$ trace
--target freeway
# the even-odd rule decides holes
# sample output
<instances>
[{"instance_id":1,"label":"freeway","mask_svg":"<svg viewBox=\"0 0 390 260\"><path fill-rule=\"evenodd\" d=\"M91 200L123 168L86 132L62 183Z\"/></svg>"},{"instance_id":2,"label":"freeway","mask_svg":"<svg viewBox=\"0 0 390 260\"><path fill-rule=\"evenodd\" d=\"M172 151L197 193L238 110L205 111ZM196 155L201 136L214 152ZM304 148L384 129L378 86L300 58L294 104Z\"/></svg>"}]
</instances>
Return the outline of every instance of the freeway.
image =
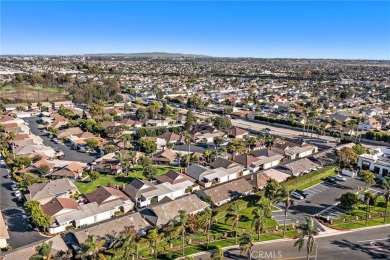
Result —
<instances>
[{"instance_id":1,"label":"freeway","mask_svg":"<svg viewBox=\"0 0 390 260\"><path fill-rule=\"evenodd\" d=\"M317 245L317 257L315 258L315 253L316 249L314 249L310 259L328 260L335 259L339 260L344 259L364 260L367 259L390 259L390 225L380 226L354 231L343 232L335 234L326 234L316 238ZM295 240L285 239L284 240L265 242L256 244L253 248L252 259L306 259L306 243L300 253L294 245ZM224 259L246 259L246 253L240 254L240 250L236 247L225 250L225 255ZM195 260L205 260L210 259L210 252L203 252L193 256Z\"/></svg>"}]
</instances>

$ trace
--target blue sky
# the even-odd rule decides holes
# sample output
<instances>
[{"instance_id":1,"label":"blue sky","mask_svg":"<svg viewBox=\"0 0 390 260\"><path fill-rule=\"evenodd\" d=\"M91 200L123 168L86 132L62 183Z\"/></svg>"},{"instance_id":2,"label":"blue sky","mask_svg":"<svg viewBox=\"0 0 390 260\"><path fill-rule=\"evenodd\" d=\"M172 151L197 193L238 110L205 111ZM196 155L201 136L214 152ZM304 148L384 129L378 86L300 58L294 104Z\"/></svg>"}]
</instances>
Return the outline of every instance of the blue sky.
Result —
<instances>
[{"instance_id":1,"label":"blue sky","mask_svg":"<svg viewBox=\"0 0 390 260\"><path fill-rule=\"evenodd\" d=\"M272 1L249 1L245 2L223 1L160 1L156 2L118 1L7 1L1 1L1 54L72 54L163 51L235 57L260 57L313 58L390 59L390 1L377 2L371 1Z\"/></svg>"}]
</instances>

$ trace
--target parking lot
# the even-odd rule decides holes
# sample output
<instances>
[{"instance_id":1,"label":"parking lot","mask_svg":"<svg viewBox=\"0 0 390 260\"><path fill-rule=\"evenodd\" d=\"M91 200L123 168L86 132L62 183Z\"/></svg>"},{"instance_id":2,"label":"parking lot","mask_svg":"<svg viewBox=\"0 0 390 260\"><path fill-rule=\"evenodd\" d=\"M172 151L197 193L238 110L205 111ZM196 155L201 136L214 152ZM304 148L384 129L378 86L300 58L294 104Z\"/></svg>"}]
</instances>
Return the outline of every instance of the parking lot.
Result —
<instances>
[{"instance_id":1,"label":"parking lot","mask_svg":"<svg viewBox=\"0 0 390 260\"><path fill-rule=\"evenodd\" d=\"M313 216L320 213L329 215L331 217L336 217L342 214L343 210L335 206L338 202L338 200L344 192L351 191L356 192L366 185L361 181L351 177L346 177L346 181L339 181L336 183L321 182L304 190L308 195L302 200L293 199L295 203L289 207L286 224L298 224L304 222L304 216ZM275 204L276 207L280 208L280 211L273 211L273 217L279 224L283 224L284 218L284 202L280 202ZM316 226L320 227L317 222Z\"/></svg>"},{"instance_id":2,"label":"parking lot","mask_svg":"<svg viewBox=\"0 0 390 260\"><path fill-rule=\"evenodd\" d=\"M71 149L70 145L62 144L63 143L57 144L50 139L47 135L38 128L37 117L30 117L32 118L27 118L25 119L29 126L32 133L38 136L43 139L43 144L52 147L53 149L57 149L62 151L63 153L64 151L65 156L64 160L71 161L79 161L84 163L88 163L93 161L97 158L96 157L90 154L86 153L82 153Z\"/></svg>"}]
</instances>

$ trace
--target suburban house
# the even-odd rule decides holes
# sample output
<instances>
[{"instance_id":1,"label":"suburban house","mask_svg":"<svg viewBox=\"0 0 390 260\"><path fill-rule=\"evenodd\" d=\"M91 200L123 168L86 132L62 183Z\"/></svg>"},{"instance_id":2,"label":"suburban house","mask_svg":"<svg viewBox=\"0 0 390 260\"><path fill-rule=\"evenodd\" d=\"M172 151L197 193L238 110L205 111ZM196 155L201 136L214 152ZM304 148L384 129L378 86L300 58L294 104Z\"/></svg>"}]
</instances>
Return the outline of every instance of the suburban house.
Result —
<instances>
[{"instance_id":1,"label":"suburban house","mask_svg":"<svg viewBox=\"0 0 390 260\"><path fill-rule=\"evenodd\" d=\"M375 173L384 176L389 176L390 172L390 148L378 148L373 150L370 154L361 154L358 159L358 167L363 170L370 170Z\"/></svg>"},{"instance_id":2,"label":"suburban house","mask_svg":"<svg viewBox=\"0 0 390 260\"><path fill-rule=\"evenodd\" d=\"M96 189L92 192L87 194L85 194L86 199L91 203L96 203L99 205L105 204L109 203L113 201L118 201L122 202L123 206L124 212L128 212L128 211L133 209L134 205L128 196L118 189L115 188L102 186Z\"/></svg>"},{"instance_id":3,"label":"suburban house","mask_svg":"<svg viewBox=\"0 0 390 260\"><path fill-rule=\"evenodd\" d=\"M72 162L70 163L64 167L51 173L51 176L65 177L68 178L81 179L82 177L82 173L84 172L85 166L83 166L76 162Z\"/></svg>"},{"instance_id":4,"label":"suburban house","mask_svg":"<svg viewBox=\"0 0 390 260\"><path fill-rule=\"evenodd\" d=\"M172 165L174 162L176 158L176 153L171 150L172 149L166 149L168 150L161 151L156 153L151 159L155 164L165 164Z\"/></svg>"},{"instance_id":5,"label":"suburban house","mask_svg":"<svg viewBox=\"0 0 390 260\"><path fill-rule=\"evenodd\" d=\"M52 148L48 146L42 145L24 145L26 146L15 147L13 152L14 152L15 155L24 155L28 156L35 153L40 153L45 155L50 158L52 158L56 155L56 151Z\"/></svg>"},{"instance_id":6,"label":"suburban house","mask_svg":"<svg viewBox=\"0 0 390 260\"><path fill-rule=\"evenodd\" d=\"M106 247L107 247L121 237L119 236L128 230L126 229L133 228L135 232L137 232L139 236L145 235L147 230L152 227L149 223L145 221L139 212L138 212L122 216L94 225L90 226L80 229L72 231L65 237L65 241L68 241L70 246L76 251L74 252L80 252L81 248L81 245L85 242L89 235L95 236L98 240L99 239L105 240Z\"/></svg>"},{"instance_id":7,"label":"suburban house","mask_svg":"<svg viewBox=\"0 0 390 260\"><path fill-rule=\"evenodd\" d=\"M195 193L198 197L205 201L210 200L213 206L220 206L233 200L249 194L253 191L253 187L248 181L243 178L235 180L217 185L212 187L197 191Z\"/></svg>"},{"instance_id":8,"label":"suburban house","mask_svg":"<svg viewBox=\"0 0 390 260\"><path fill-rule=\"evenodd\" d=\"M165 199L173 200L179 197L189 193L193 190L198 189L198 185L194 184L194 180L182 174L170 171L164 175L157 177L159 184L154 184L150 182L141 180L135 179L129 184L124 187L123 192L127 194L138 207L144 207L155 204L164 200Z\"/></svg>"},{"instance_id":9,"label":"suburban house","mask_svg":"<svg viewBox=\"0 0 390 260\"><path fill-rule=\"evenodd\" d=\"M83 134L82 133L84 132L81 128L77 127L72 127L70 128L64 129L59 131L59 133L55 136L60 139L66 139L73 135Z\"/></svg>"},{"instance_id":10,"label":"suburban house","mask_svg":"<svg viewBox=\"0 0 390 260\"><path fill-rule=\"evenodd\" d=\"M280 166L280 168L284 169L287 173L293 176L297 177L310 172L319 168L321 166L313 162L307 158L301 158L303 159L296 160L285 164Z\"/></svg>"},{"instance_id":11,"label":"suburban house","mask_svg":"<svg viewBox=\"0 0 390 260\"><path fill-rule=\"evenodd\" d=\"M199 199L195 194L192 194L187 196L179 198L178 199L161 204L158 204L145 209L140 212L144 219L154 226L160 227L174 220L178 217L180 209L190 215L194 215L199 213L203 211L210 206L209 204Z\"/></svg>"},{"instance_id":12,"label":"suburban house","mask_svg":"<svg viewBox=\"0 0 390 260\"><path fill-rule=\"evenodd\" d=\"M41 206L42 211L47 215L50 216L52 224L54 221L55 223L55 218L60 215L75 211L77 211L79 207L77 202L74 199L70 198L60 198L54 197L49 201Z\"/></svg>"},{"instance_id":13,"label":"suburban house","mask_svg":"<svg viewBox=\"0 0 390 260\"><path fill-rule=\"evenodd\" d=\"M256 175L261 177L260 178L260 179L263 178L268 180L269 179L273 179L280 183L285 181L290 178L291 178L291 175L286 173L272 168L273 169L268 169L260 172ZM261 183L261 179L260 182L258 183ZM258 185L259 187L259 184Z\"/></svg>"},{"instance_id":14,"label":"suburban house","mask_svg":"<svg viewBox=\"0 0 390 260\"><path fill-rule=\"evenodd\" d=\"M249 134L249 132L248 131L238 127L233 127L228 130L229 132L229 137L237 138L241 139L245 137L245 136Z\"/></svg>"},{"instance_id":15,"label":"suburban house","mask_svg":"<svg viewBox=\"0 0 390 260\"><path fill-rule=\"evenodd\" d=\"M358 130L362 130L366 131L371 130L380 130L381 128L381 123L374 118L369 118L369 119L363 122L360 122L358 126Z\"/></svg>"},{"instance_id":16,"label":"suburban house","mask_svg":"<svg viewBox=\"0 0 390 260\"><path fill-rule=\"evenodd\" d=\"M27 187L28 193L25 194L26 200L35 200L39 201L41 205L45 204L53 198L57 197L64 198L68 198L72 195L79 192L77 188L73 183L73 182L66 178L61 178L63 179L51 180L42 183L38 183L31 185Z\"/></svg>"},{"instance_id":17,"label":"suburban house","mask_svg":"<svg viewBox=\"0 0 390 260\"><path fill-rule=\"evenodd\" d=\"M166 132L158 136L157 137L161 139L163 139L167 142L165 143L173 143L173 144L178 142L181 141L181 136L173 132L171 132L167 130Z\"/></svg>"},{"instance_id":18,"label":"suburban house","mask_svg":"<svg viewBox=\"0 0 390 260\"><path fill-rule=\"evenodd\" d=\"M116 175L122 172L122 166L120 161L116 159L102 159L98 164L94 166L94 169L99 172L104 173L114 174Z\"/></svg>"},{"instance_id":19,"label":"suburban house","mask_svg":"<svg viewBox=\"0 0 390 260\"><path fill-rule=\"evenodd\" d=\"M0 213L0 249L6 248L8 244L7 240L10 238L9 235L7 227L5 221L1 212Z\"/></svg>"},{"instance_id":20,"label":"suburban house","mask_svg":"<svg viewBox=\"0 0 390 260\"><path fill-rule=\"evenodd\" d=\"M251 155L259 159L260 170L261 169L267 169L276 166L281 163L284 158L284 156L269 149L261 149L252 152Z\"/></svg>"},{"instance_id":21,"label":"suburban house","mask_svg":"<svg viewBox=\"0 0 390 260\"><path fill-rule=\"evenodd\" d=\"M123 119L122 119L121 123L124 125L130 126L131 127L138 128L142 127L143 123L142 125L142 122L133 120L129 118L125 118Z\"/></svg>"}]
</instances>

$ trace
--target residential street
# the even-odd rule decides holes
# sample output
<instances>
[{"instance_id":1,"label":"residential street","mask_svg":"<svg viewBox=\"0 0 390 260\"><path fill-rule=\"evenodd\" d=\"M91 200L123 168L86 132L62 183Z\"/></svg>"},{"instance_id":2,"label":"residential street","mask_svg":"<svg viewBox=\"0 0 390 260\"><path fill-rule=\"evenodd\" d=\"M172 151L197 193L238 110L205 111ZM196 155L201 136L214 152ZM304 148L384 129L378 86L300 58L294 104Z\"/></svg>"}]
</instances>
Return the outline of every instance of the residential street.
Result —
<instances>
[{"instance_id":1,"label":"residential street","mask_svg":"<svg viewBox=\"0 0 390 260\"><path fill-rule=\"evenodd\" d=\"M8 226L8 231L10 236L9 243L13 248L20 247L44 239L44 237L39 234L39 232L35 231L29 223L27 213L23 206L23 204L17 201L15 196L13 195L13 191L11 190L12 180L5 178L7 171L5 166L0 166L0 189L1 203L0 208L3 214L4 219Z\"/></svg>"},{"instance_id":2,"label":"residential street","mask_svg":"<svg viewBox=\"0 0 390 260\"><path fill-rule=\"evenodd\" d=\"M317 259L331 260L335 259L339 260L344 259L362 260L371 259L390 259L390 225L357 231L347 232L339 234L320 237L315 238L318 244ZM279 240L281 241L268 242L261 244L256 244L253 249L252 259L306 259L306 243L300 253L294 245L295 240ZM240 250L236 248L225 250L225 259L247 259L246 254L240 254ZM193 258L196 260L203 260L210 259L210 253L201 253ZM315 259L315 247L312 254L311 259Z\"/></svg>"},{"instance_id":3,"label":"residential street","mask_svg":"<svg viewBox=\"0 0 390 260\"><path fill-rule=\"evenodd\" d=\"M38 129L38 125L37 120L40 118L36 117L32 117L30 118L25 118L25 121L29 124L30 130L33 134L39 136L43 139L43 143L48 146L52 147L54 149L58 149L64 152L65 156L64 160L71 161L78 161L82 162L87 163L94 161L96 158L87 153L82 153L72 149L66 145L61 143L59 144L54 143L49 137Z\"/></svg>"}]
</instances>

